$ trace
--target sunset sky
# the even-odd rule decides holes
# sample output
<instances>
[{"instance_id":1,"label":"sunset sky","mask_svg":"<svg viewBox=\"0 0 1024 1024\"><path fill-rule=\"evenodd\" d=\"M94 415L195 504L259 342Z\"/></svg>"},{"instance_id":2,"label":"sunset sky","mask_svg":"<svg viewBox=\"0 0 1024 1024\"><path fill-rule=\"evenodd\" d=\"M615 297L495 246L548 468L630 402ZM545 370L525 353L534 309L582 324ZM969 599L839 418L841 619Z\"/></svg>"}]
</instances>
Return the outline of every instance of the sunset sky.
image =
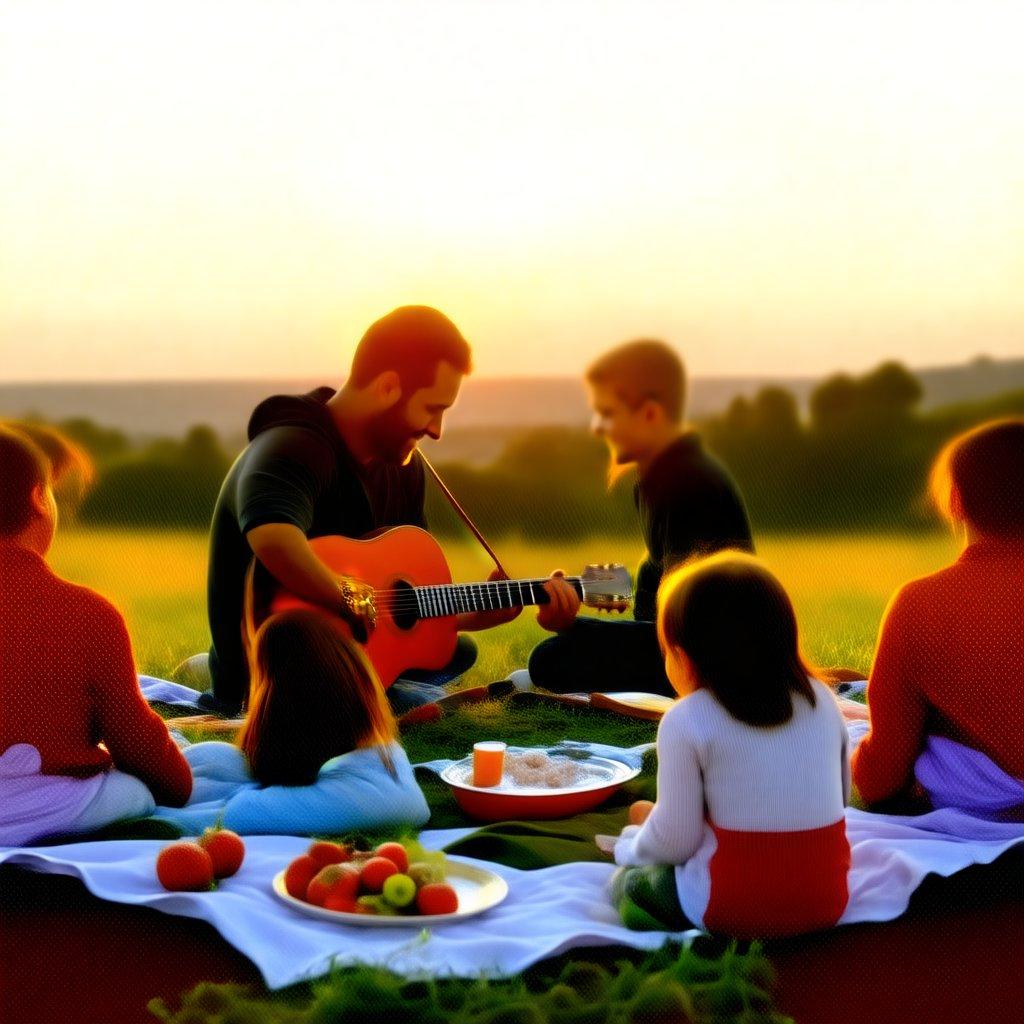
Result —
<instances>
[{"instance_id":1,"label":"sunset sky","mask_svg":"<svg viewBox=\"0 0 1024 1024\"><path fill-rule=\"evenodd\" d=\"M0 336L5 380L339 375L365 325L397 304L423 301L446 311L472 340L479 375L576 373L597 350L633 336L661 336L680 346L694 374L808 374L865 368L891 356L918 366L962 361L979 353L1024 356L1024 16L1018 3L779 2L691 3L508 2L66 3L13 0L0 8Z\"/></svg>"}]
</instances>

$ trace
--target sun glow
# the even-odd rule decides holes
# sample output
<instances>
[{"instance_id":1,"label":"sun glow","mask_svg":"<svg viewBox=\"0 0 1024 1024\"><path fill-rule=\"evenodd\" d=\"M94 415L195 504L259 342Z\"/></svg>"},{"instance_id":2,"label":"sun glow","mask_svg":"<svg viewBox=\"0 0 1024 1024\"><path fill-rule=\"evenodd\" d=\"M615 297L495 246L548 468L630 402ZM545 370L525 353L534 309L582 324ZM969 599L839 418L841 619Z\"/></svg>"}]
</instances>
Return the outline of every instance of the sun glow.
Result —
<instances>
[{"instance_id":1,"label":"sun glow","mask_svg":"<svg viewBox=\"0 0 1024 1024\"><path fill-rule=\"evenodd\" d=\"M574 373L597 348L636 335L662 334L684 347L694 372L819 372L895 356L916 363L1024 352L1024 273L1019 242L1024 225L1024 146L1019 128L1024 89L1017 5L794 3L374 3L63 4L25 1L0 13L0 300L0 318L10 378L261 375L343 368L347 351L370 320L403 301L428 302L448 311L472 339L480 373Z\"/></svg>"}]
</instances>

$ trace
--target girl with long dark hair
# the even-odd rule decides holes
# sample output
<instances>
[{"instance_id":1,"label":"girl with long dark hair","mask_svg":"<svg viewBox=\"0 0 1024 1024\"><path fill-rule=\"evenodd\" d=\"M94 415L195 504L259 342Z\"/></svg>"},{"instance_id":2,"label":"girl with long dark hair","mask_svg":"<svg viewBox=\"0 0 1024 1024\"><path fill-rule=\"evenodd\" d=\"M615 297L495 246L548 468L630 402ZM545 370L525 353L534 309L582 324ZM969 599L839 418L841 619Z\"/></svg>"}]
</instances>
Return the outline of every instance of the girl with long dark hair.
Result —
<instances>
[{"instance_id":1,"label":"girl with long dark hair","mask_svg":"<svg viewBox=\"0 0 1024 1024\"><path fill-rule=\"evenodd\" d=\"M191 832L198 832L221 818L224 826L240 833L329 834L402 825L421 826L430 814L406 755L397 740L396 723L383 690L369 662L341 620L312 609L294 609L270 616L253 632L249 648L252 699L248 717L236 745L215 741L193 744L184 751L195 779L192 801L181 812L161 807L159 815Z\"/></svg>"},{"instance_id":2,"label":"girl with long dark hair","mask_svg":"<svg viewBox=\"0 0 1024 1024\"><path fill-rule=\"evenodd\" d=\"M850 853L845 831L845 810L850 784L846 728L831 691L812 677L799 649L796 619L789 599L780 583L755 557L728 550L673 571L659 588L657 628L668 677L681 699L665 715L658 730L658 802L632 808L632 820L614 845L616 863L630 868L616 877L612 895L628 926L676 930L694 926L743 938L789 935L835 925L845 908Z\"/></svg>"}]
</instances>

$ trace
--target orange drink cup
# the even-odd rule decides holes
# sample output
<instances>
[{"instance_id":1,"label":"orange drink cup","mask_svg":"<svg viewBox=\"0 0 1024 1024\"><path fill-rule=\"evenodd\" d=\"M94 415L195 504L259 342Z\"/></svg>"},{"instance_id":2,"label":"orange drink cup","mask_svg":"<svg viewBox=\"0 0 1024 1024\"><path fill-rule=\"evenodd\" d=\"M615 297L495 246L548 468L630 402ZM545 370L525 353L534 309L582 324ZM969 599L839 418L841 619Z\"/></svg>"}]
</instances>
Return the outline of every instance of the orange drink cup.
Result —
<instances>
[{"instance_id":1,"label":"orange drink cup","mask_svg":"<svg viewBox=\"0 0 1024 1024\"><path fill-rule=\"evenodd\" d=\"M506 746L505 742L479 742L473 745L473 786L478 787L489 787L498 785L502 779Z\"/></svg>"}]
</instances>

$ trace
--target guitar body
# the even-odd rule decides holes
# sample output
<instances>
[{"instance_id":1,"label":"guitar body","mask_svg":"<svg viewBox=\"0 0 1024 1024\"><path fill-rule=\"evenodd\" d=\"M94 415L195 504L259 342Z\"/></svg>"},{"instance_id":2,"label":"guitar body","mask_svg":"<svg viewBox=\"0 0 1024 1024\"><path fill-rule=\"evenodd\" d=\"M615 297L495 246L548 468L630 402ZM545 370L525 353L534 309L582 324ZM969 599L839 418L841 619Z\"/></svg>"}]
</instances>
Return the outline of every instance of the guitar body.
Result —
<instances>
[{"instance_id":1,"label":"guitar body","mask_svg":"<svg viewBox=\"0 0 1024 1024\"><path fill-rule=\"evenodd\" d=\"M376 592L391 591L451 582L451 573L441 548L431 535L418 527L399 526L359 540L338 536L328 536L311 539L310 546L323 563L337 575L353 577L371 586ZM383 685L388 688L404 671L411 669L440 669L449 663L455 652L457 641L456 616L421 618L410 612L415 606L415 597L410 589L407 600L401 596L390 602L378 602L376 626L363 646ZM269 606L271 613L299 607L316 607L281 588L272 597Z\"/></svg>"},{"instance_id":2,"label":"guitar body","mask_svg":"<svg viewBox=\"0 0 1024 1024\"><path fill-rule=\"evenodd\" d=\"M377 532L359 540L338 536L327 536L309 540L314 552L335 575L353 578L372 588L376 611L376 626L365 640L358 638L385 688L409 669L441 669L451 661L457 645L457 612L483 612L548 603L547 578L518 580L504 579L453 585L450 571L440 546L427 531L409 525ZM624 611L631 596L631 581L623 566L615 564L590 564L579 577L564 577L565 583L573 587L584 605L607 611ZM317 607L280 588L270 590L263 584L254 585L254 616L259 623L267 614L297 607Z\"/></svg>"}]
</instances>

